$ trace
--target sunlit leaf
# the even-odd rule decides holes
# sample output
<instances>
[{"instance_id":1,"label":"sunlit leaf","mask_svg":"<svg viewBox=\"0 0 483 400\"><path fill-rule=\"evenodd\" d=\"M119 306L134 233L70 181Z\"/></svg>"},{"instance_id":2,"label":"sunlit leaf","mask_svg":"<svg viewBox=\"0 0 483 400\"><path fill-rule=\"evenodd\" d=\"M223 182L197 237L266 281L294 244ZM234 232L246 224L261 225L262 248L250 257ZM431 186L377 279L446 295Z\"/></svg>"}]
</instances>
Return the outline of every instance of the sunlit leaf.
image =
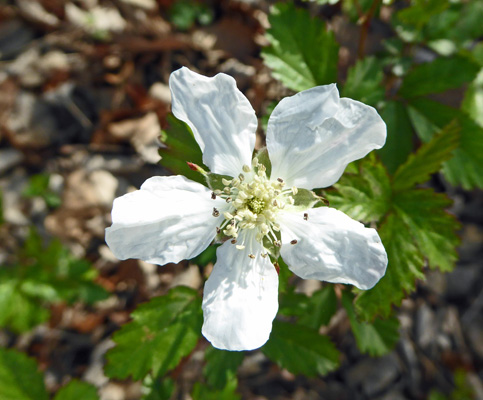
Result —
<instances>
[{"instance_id":1,"label":"sunlit leaf","mask_svg":"<svg viewBox=\"0 0 483 400\"><path fill-rule=\"evenodd\" d=\"M368 222L380 220L386 213L390 205L391 189L389 177L385 169L381 163L366 160L359 164L359 170L357 174L345 173L335 186L336 191L327 193L327 197L331 206L340 210L357 220Z\"/></svg>"},{"instance_id":2,"label":"sunlit leaf","mask_svg":"<svg viewBox=\"0 0 483 400\"><path fill-rule=\"evenodd\" d=\"M97 393L97 389L92 385L88 383L75 380L73 380L59 390L56 394L54 400L80 400L78 399L87 400L98 400L99 398Z\"/></svg>"},{"instance_id":3,"label":"sunlit leaf","mask_svg":"<svg viewBox=\"0 0 483 400\"><path fill-rule=\"evenodd\" d=\"M0 347L0 399L5 400L48 400L49 397L46 391L43 379L43 375L39 372L35 361L24 354L13 350L7 350Z\"/></svg>"},{"instance_id":4,"label":"sunlit leaf","mask_svg":"<svg viewBox=\"0 0 483 400\"><path fill-rule=\"evenodd\" d=\"M185 287L175 287L164 296L155 298L137 308L132 315L133 321L123 326L119 331L114 334L113 339L117 346L107 353L107 364L105 370L109 377L125 379L129 376L136 380L142 379L151 371L154 376L160 376L177 366L181 359L189 354L195 346L200 336L202 322L201 299L195 290Z\"/></svg>"},{"instance_id":5,"label":"sunlit leaf","mask_svg":"<svg viewBox=\"0 0 483 400\"><path fill-rule=\"evenodd\" d=\"M376 106L384 97L384 89L382 86L382 82L384 75L381 62L374 57L367 57L357 62L354 66L349 69L347 79L342 91L342 96L351 98L373 106Z\"/></svg>"},{"instance_id":6,"label":"sunlit leaf","mask_svg":"<svg viewBox=\"0 0 483 400\"><path fill-rule=\"evenodd\" d=\"M325 24L321 19L311 18L307 10L295 8L292 3L279 3L272 7L269 19L271 27L266 33L266 37L271 45L263 49L262 55L266 65L272 69L274 77L282 81L285 86L293 90L300 91L320 85L336 82L337 78L338 50L338 45L335 40L333 33L327 31Z\"/></svg>"},{"instance_id":7,"label":"sunlit leaf","mask_svg":"<svg viewBox=\"0 0 483 400\"><path fill-rule=\"evenodd\" d=\"M393 177L393 190L402 190L410 188L417 184L423 183L429 180L430 175L439 171L443 162L451 158L454 150L458 147L460 139L460 133L461 129L456 121L447 126L429 142L421 146L416 153L411 154L406 162L398 168Z\"/></svg>"}]
</instances>

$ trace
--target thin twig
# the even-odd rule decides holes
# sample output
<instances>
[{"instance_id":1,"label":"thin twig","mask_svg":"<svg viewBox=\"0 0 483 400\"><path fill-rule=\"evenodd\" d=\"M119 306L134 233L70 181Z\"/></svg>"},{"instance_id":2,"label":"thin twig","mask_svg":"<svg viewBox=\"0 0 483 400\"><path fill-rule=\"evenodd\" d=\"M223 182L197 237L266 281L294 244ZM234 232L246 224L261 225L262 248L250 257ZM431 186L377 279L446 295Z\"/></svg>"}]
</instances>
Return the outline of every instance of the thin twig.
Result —
<instances>
[{"instance_id":1,"label":"thin twig","mask_svg":"<svg viewBox=\"0 0 483 400\"><path fill-rule=\"evenodd\" d=\"M361 18L362 22L360 35L359 39L358 56L359 60L363 58L365 54L365 49L366 41L371 20L377 8L382 2L382 0L374 0L370 8L366 14Z\"/></svg>"}]
</instances>

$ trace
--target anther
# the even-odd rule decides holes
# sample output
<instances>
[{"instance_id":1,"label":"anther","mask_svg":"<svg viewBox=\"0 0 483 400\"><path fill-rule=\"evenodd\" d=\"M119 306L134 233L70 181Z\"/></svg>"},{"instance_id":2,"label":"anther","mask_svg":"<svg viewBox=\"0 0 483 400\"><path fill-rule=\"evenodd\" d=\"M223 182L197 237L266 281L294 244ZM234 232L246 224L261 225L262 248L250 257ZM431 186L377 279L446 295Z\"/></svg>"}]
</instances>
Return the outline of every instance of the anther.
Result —
<instances>
[{"instance_id":1,"label":"anther","mask_svg":"<svg viewBox=\"0 0 483 400\"><path fill-rule=\"evenodd\" d=\"M255 167L257 166L258 162L258 158L256 157L255 156L252 160L252 166Z\"/></svg>"},{"instance_id":2,"label":"anther","mask_svg":"<svg viewBox=\"0 0 483 400\"><path fill-rule=\"evenodd\" d=\"M306 222L308 219L308 213L304 213L304 216L303 217Z\"/></svg>"},{"instance_id":3,"label":"anther","mask_svg":"<svg viewBox=\"0 0 483 400\"><path fill-rule=\"evenodd\" d=\"M298 241L295 239L291 241L290 244L293 245L297 244Z\"/></svg>"},{"instance_id":4,"label":"anther","mask_svg":"<svg viewBox=\"0 0 483 400\"><path fill-rule=\"evenodd\" d=\"M277 178L277 181L281 183L283 183L284 182L282 178Z\"/></svg>"},{"instance_id":5,"label":"anther","mask_svg":"<svg viewBox=\"0 0 483 400\"><path fill-rule=\"evenodd\" d=\"M222 181L223 185L228 186L232 183L232 180L228 180L224 178L222 178Z\"/></svg>"},{"instance_id":6,"label":"anther","mask_svg":"<svg viewBox=\"0 0 483 400\"><path fill-rule=\"evenodd\" d=\"M232 239L231 242L232 244L236 244L237 242L237 240L236 239Z\"/></svg>"},{"instance_id":7,"label":"anther","mask_svg":"<svg viewBox=\"0 0 483 400\"><path fill-rule=\"evenodd\" d=\"M274 246L279 247L283 246L282 245L281 241L280 240L276 240L273 242Z\"/></svg>"},{"instance_id":8,"label":"anther","mask_svg":"<svg viewBox=\"0 0 483 400\"><path fill-rule=\"evenodd\" d=\"M218 210L214 207L213 210L212 214L214 217L218 217L220 214Z\"/></svg>"},{"instance_id":9,"label":"anther","mask_svg":"<svg viewBox=\"0 0 483 400\"><path fill-rule=\"evenodd\" d=\"M213 191L211 194L211 199L215 200L216 199L216 195Z\"/></svg>"},{"instance_id":10,"label":"anther","mask_svg":"<svg viewBox=\"0 0 483 400\"><path fill-rule=\"evenodd\" d=\"M216 230L217 234L220 234L221 230L219 227L216 227Z\"/></svg>"},{"instance_id":11,"label":"anther","mask_svg":"<svg viewBox=\"0 0 483 400\"><path fill-rule=\"evenodd\" d=\"M261 253L261 256L264 258L266 258L268 254L266 253Z\"/></svg>"},{"instance_id":12,"label":"anther","mask_svg":"<svg viewBox=\"0 0 483 400\"><path fill-rule=\"evenodd\" d=\"M243 250L245 247L246 246L240 245L236 245L236 248L239 250Z\"/></svg>"},{"instance_id":13,"label":"anther","mask_svg":"<svg viewBox=\"0 0 483 400\"><path fill-rule=\"evenodd\" d=\"M240 173L238 177L241 183L242 182L243 182L245 178L244 175Z\"/></svg>"},{"instance_id":14,"label":"anther","mask_svg":"<svg viewBox=\"0 0 483 400\"><path fill-rule=\"evenodd\" d=\"M221 195L222 193L222 191L218 189L217 189L215 190L214 191L215 195Z\"/></svg>"},{"instance_id":15,"label":"anther","mask_svg":"<svg viewBox=\"0 0 483 400\"><path fill-rule=\"evenodd\" d=\"M251 170L251 168L247 165L243 165L242 170L246 173L250 172Z\"/></svg>"},{"instance_id":16,"label":"anther","mask_svg":"<svg viewBox=\"0 0 483 400\"><path fill-rule=\"evenodd\" d=\"M298 188L294 186L291 188L293 195L297 195L298 191Z\"/></svg>"},{"instance_id":17,"label":"anther","mask_svg":"<svg viewBox=\"0 0 483 400\"><path fill-rule=\"evenodd\" d=\"M250 257L248 258L255 259L255 255L251 254L247 255Z\"/></svg>"},{"instance_id":18,"label":"anther","mask_svg":"<svg viewBox=\"0 0 483 400\"><path fill-rule=\"evenodd\" d=\"M233 200L231 199L233 198L229 197L227 199L226 197L226 202L229 203Z\"/></svg>"}]
</instances>

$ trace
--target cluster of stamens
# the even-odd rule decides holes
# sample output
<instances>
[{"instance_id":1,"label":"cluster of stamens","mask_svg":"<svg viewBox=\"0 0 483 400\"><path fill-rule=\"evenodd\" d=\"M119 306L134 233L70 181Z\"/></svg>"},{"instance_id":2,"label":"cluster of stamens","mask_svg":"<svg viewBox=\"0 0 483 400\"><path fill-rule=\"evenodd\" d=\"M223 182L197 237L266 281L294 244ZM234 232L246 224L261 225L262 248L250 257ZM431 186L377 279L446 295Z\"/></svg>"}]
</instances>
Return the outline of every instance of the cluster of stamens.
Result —
<instances>
[{"instance_id":1,"label":"cluster of stamens","mask_svg":"<svg viewBox=\"0 0 483 400\"><path fill-rule=\"evenodd\" d=\"M281 246L279 231L280 227L276 220L277 214L287 206L294 204L294 197L298 191L296 187L285 189L285 182L280 178L271 181L266 175L266 167L254 157L251 167L245 165L237 178L221 180L224 186L223 190L215 190L212 194L212 198L220 197L230 204L230 208L222 214L226 218L216 232L232 237L231 241L240 250L245 248L244 243L238 243L237 239L241 230L250 229L256 229L256 240L263 244L264 238L277 247ZM214 207L213 216L218 217L220 212ZM266 252L261 255L267 257Z\"/></svg>"}]
</instances>

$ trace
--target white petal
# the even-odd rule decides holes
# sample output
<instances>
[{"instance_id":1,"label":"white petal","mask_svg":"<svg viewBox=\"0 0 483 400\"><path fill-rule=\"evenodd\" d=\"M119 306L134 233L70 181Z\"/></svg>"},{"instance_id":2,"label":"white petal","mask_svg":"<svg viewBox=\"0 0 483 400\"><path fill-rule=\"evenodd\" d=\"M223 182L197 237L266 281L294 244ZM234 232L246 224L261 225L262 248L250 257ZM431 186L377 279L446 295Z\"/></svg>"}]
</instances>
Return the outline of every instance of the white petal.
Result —
<instances>
[{"instance_id":1,"label":"white petal","mask_svg":"<svg viewBox=\"0 0 483 400\"><path fill-rule=\"evenodd\" d=\"M226 203L221 199L212 200L210 190L198 183L189 180L181 176L170 176L168 177L154 177L147 180L139 190L115 199L112 212L113 225L106 229L106 241L116 257L120 259L135 258L162 265L171 262L175 263L196 256L208 246L216 234L215 227L222 222L222 210L226 207ZM220 217L216 218L212 216L213 207L220 208Z\"/></svg>"},{"instance_id":2,"label":"white petal","mask_svg":"<svg viewBox=\"0 0 483 400\"><path fill-rule=\"evenodd\" d=\"M257 119L254 111L246 97L237 89L235 79L225 74L221 73L211 78L200 75L184 67L171 74L169 81L172 97L172 111L175 116L189 125L203 153L203 161L214 173L236 176L241 172L243 165L251 165L252 154L255 142L255 133L257 126Z\"/></svg>"},{"instance_id":3,"label":"white petal","mask_svg":"<svg viewBox=\"0 0 483 400\"><path fill-rule=\"evenodd\" d=\"M268 340L272 326L272 322L278 310L278 275L269 258L261 258L261 245L254 240L254 235L247 234L242 232L238 239L239 244L245 239L245 249L239 250L229 241L225 242L217 251L217 261L211 274L205 285L203 302L204 320L202 333L216 348L236 351L256 349L260 347ZM253 254L255 258L250 258L248 254Z\"/></svg>"},{"instance_id":4,"label":"white petal","mask_svg":"<svg viewBox=\"0 0 483 400\"><path fill-rule=\"evenodd\" d=\"M309 189L331 186L339 179L348 163L363 157L372 150L380 148L384 145L386 137L386 125L375 109L357 101L346 98L340 99L336 84L313 88L284 99L280 102L272 113L267 126L267 146L272 165L271 178L284 178L288 187L293 186Z\"/></svg>"},{"instance_id":5,"label":"white petal","mask_svg":"<svg viewBox=\"0 0 483 400\"><path fill-rule=\"evenodd\" d=\"M368 228L339 211L328 207L322 207L306 211L308 219L304 221L303 213L284 214L281 219L282 243L281 254L283 259L294 273L305 279L316 279L336 283L352 284L361 289L369 289L374 286L385 273L387 264L387 255L379 236L374 229ZM291 245L291 240L297 240L297 244Z\"/></svg>"}]
</instances>

